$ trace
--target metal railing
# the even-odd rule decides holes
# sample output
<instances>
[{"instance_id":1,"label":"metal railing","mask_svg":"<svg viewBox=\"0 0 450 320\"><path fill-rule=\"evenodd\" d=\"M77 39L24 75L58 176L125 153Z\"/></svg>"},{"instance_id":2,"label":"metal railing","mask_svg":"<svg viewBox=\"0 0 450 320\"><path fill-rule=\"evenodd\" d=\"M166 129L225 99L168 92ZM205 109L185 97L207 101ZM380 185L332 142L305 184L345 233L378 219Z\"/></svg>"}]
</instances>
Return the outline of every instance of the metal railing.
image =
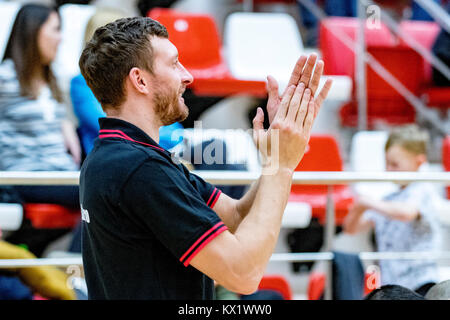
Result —
<instances>
[{"instance_id":1,"label":"metal railing","mask_svg":"<svg viewBox=\"0 0 450 320\"><path fill-rule=\"evenodd\" d=\"M324 26L349 49L355 53L355 72L357 80L356 84L358 105L358 130L366 130L367 124L367 96L365 76L365 64L367 63L377 75L384 79L388 84L412 105L416 112L435 127L442 136L450 133L450 128L448 123L443 122L437 113L432 110L418 97L407 88L390 72L376 59L366 50L364 32L358 30L356 42L345 33L338 29L332 29ZM450 71L449 67L412 37L401 30L398 23L388 15L380 8L380 18L399 38L403 40L414 50L418 53L445 76L450 80ZM320 21L328 17L327 15L317 4L310 0L295 0L302 4L314 17ZM445 11L435 6L427 6L423 9L426 9L435 16L440 18L437 21L446 27L450 23L449 18ZM365 8L376 4L370 0L358 0L358 18L361 26L366 23L366 15ZM426 0L416 1L422 5L430 3Z\"/></svg>"},{"instance_id":2,"label":"metal railing","mask_svg":"<svg viewBox=\"0 0 450 320\"><path fill-rule=\"evenodd\" d=\"M363 182L389 182L402 183L423 182L440 183L444 185L450 185L450 172L295 172L293 176L293 184L314 185L328 185L328 190L326 212L326 221L324 230L325 240L325 252L303 253L274 253L269 261L274 262L282 261L287 262L324 261L328 263L326 274L325 299L332 299L332 262L334 255L332 251L334 241L335 229L335 214L332 194L334 185L349 184ZM79 172L21 172L0 172L0 185L79 185ZM257 180L261 174L256 172L240 171L192 171L211 184L224 185L248 185ZM450 259L450 252L360 252L359 257L363 260L398 259ZM82 258L65 258L15 259L6 259L0 260L0 268L18 268L47 265L60 266L82 265Z\"/></svg>"}]
</instances>

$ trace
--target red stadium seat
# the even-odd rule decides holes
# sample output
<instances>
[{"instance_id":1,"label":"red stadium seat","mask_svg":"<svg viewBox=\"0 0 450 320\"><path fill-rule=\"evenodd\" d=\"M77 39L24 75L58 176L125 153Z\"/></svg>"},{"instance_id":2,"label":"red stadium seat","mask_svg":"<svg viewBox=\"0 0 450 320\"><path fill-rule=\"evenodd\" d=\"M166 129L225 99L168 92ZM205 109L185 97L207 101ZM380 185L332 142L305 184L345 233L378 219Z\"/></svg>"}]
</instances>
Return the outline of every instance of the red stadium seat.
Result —
<instances>
[{"instance_id":1,"label":"red stadium seat","mask_svg":"<svg viewBox=\"0 0 450 320\"><path fill-rule=\"evenodd\" d=\"M30 204L25 204L24 207L25 217L30 219L33 227L36 228L48 229L55 228L74 228L80 220L80 210L75 210L64 207L59 205L53 204L40 204L32 203Z\"/></svg>"},{"instance_id":2,"label":"red stadium seat","mask_svg":"<svg viewBox=\"0 0 450 320\"><path fill-rule=\"evenodd\" d=\"M443 141L442 148L442 164L445 171L450 171L450 137L448 134ZM446 187L447 193L447 199L450 199L450 186Z\"/></svg>"},{"instance_id":3,"label":"red stadium seat","mask_svg":"<svg viewBox=\"0 0 450 320\"><path fill-rule=\"evenodd\" d=\"M391 124L403 124L415 122L415 110L405 99L371 68L369 67L366 74L367 84L367 94L368 100L367 109L369 128L373 128L374 124L378 121L382 121ZM423 72L423 60L417 52L410 48L405 46L370 46L366 50L378 61L406 87L410 91L416 95L420 95L420 84ZM340 112L342 123L347 126L357 126L358 115L357 104L354 99L343 107ZM408 72L404 71L404 65L408 65Z\"/></svg>"},{"instance_id":4,"label":"red stadium seat","mask_svg":"<svg viewBox=\"0 0 450 320\"><path fill-rule=\"evenodd\" d=\"M450 108L450 87L429 87L422 90L421 97L426 104L431 107L435 107L441 109L446 109Z\"/></svg>"},{"instance_id":5,"label":"red stadium seat","mask_svg":"<svg viewBox=\"0 0 450 320\"><path fill-rule=\"evenodd\" d=\"M237 94L244 94L261 97L265 97L267 93L265 81L254 81L237 79L232 76L222 55L222 46L221 39L214 20L212 16L205 14L184 13L169 9L156 8L149 11L148 16L160 22L167 28L170 41L177 47L180 57L180 61L193 76L194 80L190 87L194 93L200 96L227 96Z\"/></svg>"},{"instance_id":6,"label":"red stadium seat","mask_svg":"<svg viewBox=\"0 0 450 320\"><path fill-rule=\"evenodd\" d=\"M278 292L282 295L285 300L292 300L292 291L288 282L284 276L280 275L264 275L259 285L258 289L262 289L273 290Z\"/></svg>"},{"instance_id":7,"label":"red stadium seat","mask_svg":"<svg viewBox=\"0 0 450 320\"><path fill-rule=\"evenodd\" d=\"M330 135L316 135L311 136L307 150L303 158L295 171L343 171L343 164L338 145L334 137ZM326 220L326 207L328 190L328 186L324 185L293 185L291 191L289 198L289 202L304 202L311 205L313 218L318 218L320 223L324 224ZM335 209L336 225L342 224L350 206L353 202L353 194L348 185L334 185L332 196L334 201Z\"/></svg>"},{"instance_id":8,"label":"red stadium seat","mask_svg":"<svg viewBox=\"0 0 450 320\"><path fill-rule=\"evenodd\" d=\"M356 38L356 33L359 23L356 18L338 17L331 17L322 20L320 26L320 32L319 45L325 65L324 70L324 74L333 75L341 75L354 76L355 62L355 56L354 52L338 39L334 32L342 33L348 37L354 42ZM370 29L366 27L365 34L366 42L367 46L385 46L394 45L396 41L395 37L384 24L381 24L379 29Z\"/></svg>"},{"instance_id":9,"label":"red stadium seat","mask_svg":"<svg viewBox=\"0 0 450 320\"><path fill-rule=\"evenodd\" d=\"M324 290L326 277L324 273L318 272L311 272L309 277L308 290L307 294L308 300L319 300Z\"/></svg>"},{"instance_id":10,"label":"red stadium seat","mask_svg":"<svg viewBox=\"0 0 450 320\"><path fill-rule=\"evenodd\" d=\"M311 272L309 277L308 290L307 294L308 300L319 300L321 297L324 291L326 281L326 277L325 273L319 272ZM365 275L363 294L365 296L374 290L369 282L370 278L374 275L367 273ZM376 280L377 284L380 282Z\"/></svg>"},{"instance_id":11,"label":"red stadium seat","mask_svg":"<svg viewBox=\"0 0 450 320\"><path fill-rule=\"evenodd\" d=\"M421 97L428 106L442 109L446 109L450 108L450 87L434 87L432 81L432 67L429 62L422 58L423 62L423 73L420 77L421 81ZM428 50L431 50L438 35L440 30L439 26L437 23L425 21L403 21L400 25L401 30L410 36Z\"/></svg>"},{"instance_id":12,"label":"red stadium seat","mask_svg":"<svg viewBox=\"0 0 450 320\"><path fill-rule=\"evenodd\" d=\"M385 25L381 24L380 28L366 28L365 35L367 51L414 94L423 97L427 105L443 108L449 108L450 102L447 88L433 88L431 84L431 66L414 50L404 41L399 39L396 35L391 33ZM356 31L358 27L358 20L354 18L331 17L323 20L320 26L320 46L325 64L325 74L344 75L350 76L355 80L355 53L338 39L334 32L345 34L354 42L356 38ZM392 124L402 124L415 122L415 110L406 100L399 95L395 89L377 75L372 69L367 68L368 124L370 129L378 120ZM436 23L419 21L405 21L400 24L400 29L430 51L439 31L439 27ZM343 106L339 113L343 126L357 126L357 106L355 98ZM404 72L404 66L408 66L408 72ZM352 95L355 97L355 90Z\"/></svg>"},{"instance_id":13,"label":"red stadium seat","mask_svg":"<svg viewBox=\"0 0 450 320\"><path fill-rule=\"evenodd\" d=\"M410 36L420 44L428 50L431 50L434 43L439 33L440 29L439 25L435 22L423 21L412 21L404 20L400 25L400 29L405 33ZM422 82L421 84L425 86L429 86L432 80L431 77L431 66L429 62L422 58L423 60L423 64L424 72L421 78ZM401 43L404 45L408 45L402 40Z\"/></svg>"}]
</instances>

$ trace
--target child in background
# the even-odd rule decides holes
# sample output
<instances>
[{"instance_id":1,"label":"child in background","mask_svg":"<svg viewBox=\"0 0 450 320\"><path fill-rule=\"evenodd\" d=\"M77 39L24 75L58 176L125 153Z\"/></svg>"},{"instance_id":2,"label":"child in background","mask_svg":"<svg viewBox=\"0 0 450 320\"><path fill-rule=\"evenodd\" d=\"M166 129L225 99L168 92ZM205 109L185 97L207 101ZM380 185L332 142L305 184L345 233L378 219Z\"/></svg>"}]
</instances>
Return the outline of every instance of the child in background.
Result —
<instances>
[{"instance_id":1,"label":"child in background","mask_svg":"<svg viewBox=\"0 0 450 320\"><path fill-rule=\"evenodd\" d=\"M375 235L378 252L431 252L439 249L439 227L436 215L437 211L436 206L440 199L432 184L420 182L415 182L399 186L399 190L387 196L382 200L377 200L366 197L357 200L344 221L343 227L345 232L353 234L375 228ZM387 171L417 171L427 160L427 150L428 134L413 124L395 129L390 135L385 146ZM433 260L415 260L380 260L381 278L381 285L393 284L400 285L415 291L424 296L429 288L439 281L437 265Z\"/></svg>"}]
</instances>

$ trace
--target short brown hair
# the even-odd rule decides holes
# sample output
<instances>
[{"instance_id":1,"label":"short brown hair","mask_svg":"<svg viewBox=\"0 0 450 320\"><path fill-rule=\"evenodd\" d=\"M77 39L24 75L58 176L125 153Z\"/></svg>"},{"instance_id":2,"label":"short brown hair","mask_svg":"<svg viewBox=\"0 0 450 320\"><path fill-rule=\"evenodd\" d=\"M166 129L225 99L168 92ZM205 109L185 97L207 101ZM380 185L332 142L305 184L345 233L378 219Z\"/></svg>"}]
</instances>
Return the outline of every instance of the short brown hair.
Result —
<instances>
[{"instance_id":1,"label":"short brown hair","mask_svg":"<svg viewBox=\"0 0 450 320\"><path fill-rule=\"evenodd\" d=\"M410 152L416 155L423 154L427 155L427 147L429 139L429 135L427 131L421 129L416 125L407 125L393 129L389 136L385 146L385 152L394 145L398 145Z\"/></svg>"},{"instance_id":2,"label":"short brown hair","mask_svg":"<svg viewBox=\"0 0 450 320\"><path fill-rule=\"evenodd\" d=\"M134 17L132 18L123 18L107 24L97 29L92 38L86 45L81 55L79 62L80 70L88 85L91 89L104 110L108 108L113 108L122 104L125 99L125 95L123 81L133 67L141 68L153 73L153 51L150 37L153 36L168 38L168 33L165 27L158 22L152 19L144 17Z\"/></svg>"}]
</instances>

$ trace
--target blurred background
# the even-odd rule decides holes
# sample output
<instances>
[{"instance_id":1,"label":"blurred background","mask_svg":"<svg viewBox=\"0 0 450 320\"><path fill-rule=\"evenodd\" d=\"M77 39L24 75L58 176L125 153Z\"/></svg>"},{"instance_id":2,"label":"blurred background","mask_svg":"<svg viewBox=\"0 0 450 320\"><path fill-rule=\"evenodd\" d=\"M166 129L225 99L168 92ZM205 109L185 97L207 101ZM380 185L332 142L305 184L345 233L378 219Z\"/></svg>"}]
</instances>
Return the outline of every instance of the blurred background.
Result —
<instances>
[{"instance_id":1,"label":"blurred background","mask_svg":"<svg viewBox=\"0 0 450 320\"><path fill-rule=\"evenodd\" d=\"M23 4L36 3L59 8L60 38L57 52L51 61L51 69L61 94L60 105L75 134L64 133L65 145L78 167L90 150L97 126L89 127L87 118L95 120L102 115L98 103L89 110L79 106L81 93L75 89L79 79L83 82L78 65L78 59L85 42L98 26L124 16L147 16L157 20L167 27L170 39L178 48L181 62L195 78L184 97L190 111L189 117L179 125L184 130L182 140L173 141L172 131L166 131L167 149L179 150L213 139L225 141L227 161L234 166L218 169L259 171L258 157L249 134L257 107L265 107L267 100L266 77L271 74L278 81L280 95L286 86L295 62L301 54L315 53L326 63L319 90L327 77L333 78L333 86L315 122L309 149L296 171L341 171L383 174L386 170L385 145L393 129L412 125L427 135L426 159L416 171L433 173L450 171L450 83L449 0L400 0L396 1L346 0L177 0L9 1L2 0L0 4L0 53L3 63L7 60L11 35L18 10ZM361 259L364 280L363 294L381 285L372 276L379 266L379 260L367 258L369 252L377 252L377 234L372 230L354 234L343 231L345 218L360 198L368 195L377 200L399 191L391 180L380 183L360 183L335 186L331 191L325 186L293 186L275 253L345 252ZM56 190L44 191L46 197L27 198L4 186L0 207L0 226L4 242L21 248L39 258L80 258L79 229L80 210L74 201L53 201ZM325 287L333 287L327 298L352 297L338 294L339 263L335 258L332 265L317 257L307 261L270 261L262 288L281 292L284 299L324 299ZM435 248L444 257L437 260L436 282L450 279L450 263L449 259L450 191L444 183L432 183L436 199L433 219L439 226L442 241ZM10 113L23 123L10 107L10 70L0 69L0 133L1 157L8 158L11 146L18 143L6 142L12 134L7 120ZM47 278L74 284L77 300L87 296L81 266L70 270L66 267L48 270ZM23 275L18 277L32 291L32 298L68 298L60 292L53 296ZM50 166L46 169L2 164L1 171L74 171L72 167ZM228 187L237 198L244 190ZM60 198L69 197L77 190L66 190ZM0 275L10 280L11 274L0 269ZM334 222L329 223L330 198ZM30 141L30 146L36 150L41 144ZM2 255L0 247L0 258L11 259L14 255ZM54 275L55 270L61 271L66 276ZM195 128L203 128L200 137Z\"/></svg>"}]
</instances>

